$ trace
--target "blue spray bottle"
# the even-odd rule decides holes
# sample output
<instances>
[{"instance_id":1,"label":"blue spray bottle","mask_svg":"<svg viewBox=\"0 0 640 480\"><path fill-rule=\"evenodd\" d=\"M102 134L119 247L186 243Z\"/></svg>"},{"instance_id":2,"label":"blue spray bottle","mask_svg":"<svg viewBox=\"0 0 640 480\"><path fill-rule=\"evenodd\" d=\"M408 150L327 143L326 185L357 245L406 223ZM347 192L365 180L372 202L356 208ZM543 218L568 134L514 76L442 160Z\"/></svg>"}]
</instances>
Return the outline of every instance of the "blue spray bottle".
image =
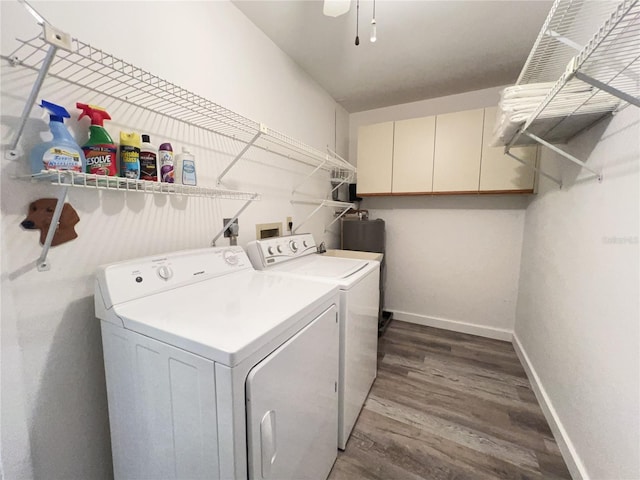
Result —
<instances>
[{"instance_id":1,"label":"blue spray bottle","mask_svg":"<svg viewBox=\"0 0 640 480\"><path fill-rule=\"evenodd\" d=\"M36 145L31 151L29 156L31 166L32 174L36 174L43 170L68 170L81 173L85 171L85 158L83 152L66 127L63 122L65 118L70 118L70 115L64 107L43 100L40 106L46 110L50 116L50 130L53 136L53 140Z\"/></svg>"}]
</instances>

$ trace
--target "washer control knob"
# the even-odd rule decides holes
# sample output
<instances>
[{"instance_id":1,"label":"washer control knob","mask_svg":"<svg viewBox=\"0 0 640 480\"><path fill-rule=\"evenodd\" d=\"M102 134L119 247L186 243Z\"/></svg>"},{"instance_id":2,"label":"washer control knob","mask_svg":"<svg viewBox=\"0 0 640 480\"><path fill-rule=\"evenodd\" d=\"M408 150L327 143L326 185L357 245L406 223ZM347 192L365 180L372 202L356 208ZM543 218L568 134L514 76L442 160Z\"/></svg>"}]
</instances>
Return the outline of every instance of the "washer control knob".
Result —
<instances>
[{"instance_id":1,"label":"washer control knob","mask_svg":"<svg viewBox=\"0 0 640 480\"><path fill-rule=\"evenodd\" d=\"M308 247L308 244L306 240L303 240L303 245L305 248Z\"/></svg>"},{"instance_id":2,"label":"washer control knob","mask_svg":"<svg viewBox=\"0 0 640 480\"><path fill-rule=\"evenodd\" d=\"M234 252L230 250L226 250L223 254L223 257L226 263L230 265L237 265L238 263L238 255Z\"/></svg>"},{"instance_id":3,"label":"washer control knob","mask_svg":"<svg viewBox=\"0 0 640 480\"><path fill-rule=\"evenodd\" d=\"M296 242L295 241L291 241L289 245L291 250L295 253L296 252L298 251L298 246Z\"/></svg>"},{"instance_id":4,"label":"washer control knob","mask_svg":"<svg viewBox=\"0 0 640 480\"><path fill-rule=\"evenodd\" d=\"M173 272L170 267L163 265L158 267L157 272L158 276L162 279L166 281L170 279L173 275Z\"/></svg>"},{"instance_id":5,"label":"washer control knob","mask_svg":"<svg viewBox=\"0 0 640 480\"><path fill-rule=\"evenodd\" d=\"M269 254L269 255L273 255L275 251L273 246L269 246L267 250Z\"/></svg>"},{"instance_id":6,"label":"washer control knob","mask_svg":"<svg viewBox=\"0 0 640 480\"><path fill-rule=\"evenodd\" d=\"M277 249L278 253L282 253L282 247L279 245L278 244Z\"/></svg>"}]
</instances>

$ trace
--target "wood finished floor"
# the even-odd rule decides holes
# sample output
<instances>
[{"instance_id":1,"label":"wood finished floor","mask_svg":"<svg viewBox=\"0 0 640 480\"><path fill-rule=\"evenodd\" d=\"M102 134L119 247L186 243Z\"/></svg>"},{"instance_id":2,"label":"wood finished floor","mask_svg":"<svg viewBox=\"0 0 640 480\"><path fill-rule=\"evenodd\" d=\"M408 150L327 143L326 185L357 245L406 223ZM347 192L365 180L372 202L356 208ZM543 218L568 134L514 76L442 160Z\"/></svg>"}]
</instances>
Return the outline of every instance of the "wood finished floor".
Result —
<instances>
[{"instance_id":1,"label":"wood finished floor","mask_svg":"<svg viewBox=\"0 0 640 480\"><path fill-rule=\"evenodd\" d=\"M344 452L339 452L329 480L474 479L567 479L571 478L521 365L510 343L401 322L393 321L379 343L378 375Z\"/></svg>"}]
</instances>

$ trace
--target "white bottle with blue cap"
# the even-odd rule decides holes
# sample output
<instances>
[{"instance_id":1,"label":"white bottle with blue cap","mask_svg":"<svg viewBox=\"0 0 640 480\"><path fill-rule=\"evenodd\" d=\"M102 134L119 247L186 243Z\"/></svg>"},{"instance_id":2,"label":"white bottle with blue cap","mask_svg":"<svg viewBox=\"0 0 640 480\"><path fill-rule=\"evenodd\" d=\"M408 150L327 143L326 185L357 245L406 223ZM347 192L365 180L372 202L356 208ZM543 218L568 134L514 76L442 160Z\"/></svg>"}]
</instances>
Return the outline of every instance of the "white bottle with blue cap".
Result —
<instances>
[{"instance_id":1,"label":"white bottle with blue cap","mask_svg":"<svg viewBox=\"0 0 640 480\"><path fill-rule=\"evenodd\" d=\"M37 145L31 150L29 158L31 166L32 174L37 174L44 170L63 170L81 173L85 172L85 158L82 150L64 124L64 118L70 118L68 111L63 107L47 101L43 100L40 106L46 110L50 116L50 130L53 136L52 140Z\"/></svg>"}]
</instances>

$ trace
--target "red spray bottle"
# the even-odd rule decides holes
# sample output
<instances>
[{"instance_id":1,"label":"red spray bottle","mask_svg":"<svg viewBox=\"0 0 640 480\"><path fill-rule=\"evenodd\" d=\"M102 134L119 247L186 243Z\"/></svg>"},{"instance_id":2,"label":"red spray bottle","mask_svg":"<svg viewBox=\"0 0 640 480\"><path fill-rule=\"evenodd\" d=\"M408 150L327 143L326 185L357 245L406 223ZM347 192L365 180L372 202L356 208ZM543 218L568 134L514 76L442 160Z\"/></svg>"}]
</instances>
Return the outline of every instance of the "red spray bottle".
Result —
<instances>
[{"instance_id":1,"label":"red spray bottle","mask_svg":"<svg viewBox=\"0 0 640 480\"><path fill-rule=\"evenodd\" d=\"M86 144L81 146L86 158L86 172L91 174L106 175L113 176L117 175L117 164L116 155L117 147L115 143L103 126L104 120L111 120L110 115L101 107L79 103L76 103L76 107L84 112L80 115L79 120L87 115L91 120L89 139Z\"/></svg>"}]
</instances>

